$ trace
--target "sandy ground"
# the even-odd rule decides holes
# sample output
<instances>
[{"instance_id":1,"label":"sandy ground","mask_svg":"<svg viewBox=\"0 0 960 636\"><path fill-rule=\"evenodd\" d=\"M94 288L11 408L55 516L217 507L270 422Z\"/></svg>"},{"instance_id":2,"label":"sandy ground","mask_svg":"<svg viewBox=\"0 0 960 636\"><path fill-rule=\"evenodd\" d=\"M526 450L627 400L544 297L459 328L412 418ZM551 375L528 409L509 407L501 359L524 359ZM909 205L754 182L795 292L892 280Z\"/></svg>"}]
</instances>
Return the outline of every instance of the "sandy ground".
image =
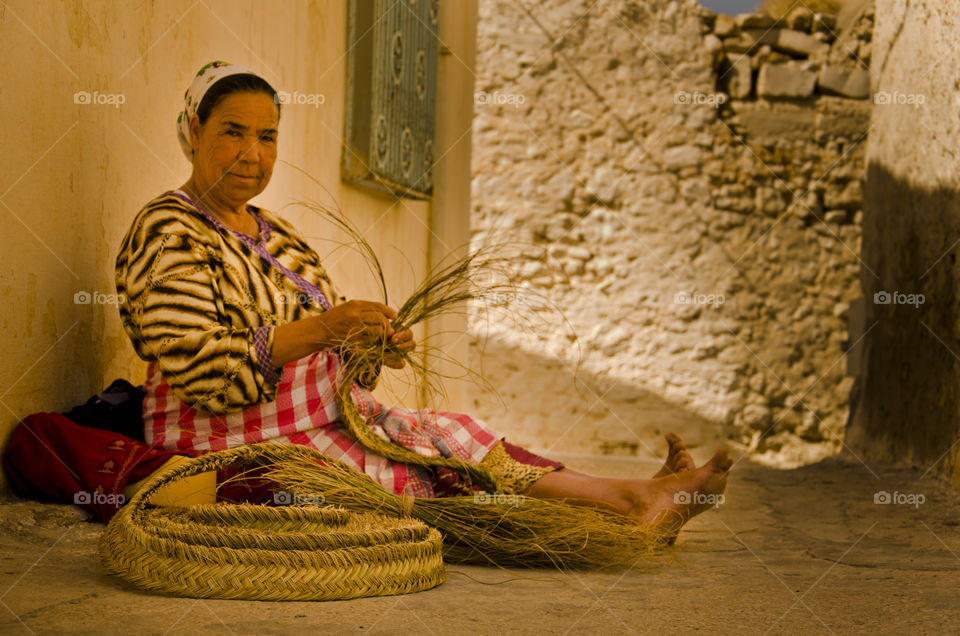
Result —
<instances>
[{"instance_id":1,"label":"sandy ground","mask_svg":"<svg viewBox=\"0 0 960 636\"><path fill-rule=\"evenodd\" d=\"M168 598L139 591L99 572L95 549L100 527L75 507L12 501L0 505L3 542L0 552L0 633L188 633L192 634L337 633L632 633L687 634L692 631L731 633L948 633L960 630L960 606L956 602L960 580L960 495L912 470L865 466L853 458L833 458L801 469L779 471L743 461L735 465L724 504L692 521L676 546L650 567L614 572L501 571L495 568L449 565L447 582L432 590L411 595L332 602L253 602ZM563 457L573 468L606 474L642 476L656 470L655 462L623 458ZM877 491L888 491L894 500L922 493L923 505L874 504ZM706 458L705 450L694 452L698 462Z\"/></svg>"}]
</instances>

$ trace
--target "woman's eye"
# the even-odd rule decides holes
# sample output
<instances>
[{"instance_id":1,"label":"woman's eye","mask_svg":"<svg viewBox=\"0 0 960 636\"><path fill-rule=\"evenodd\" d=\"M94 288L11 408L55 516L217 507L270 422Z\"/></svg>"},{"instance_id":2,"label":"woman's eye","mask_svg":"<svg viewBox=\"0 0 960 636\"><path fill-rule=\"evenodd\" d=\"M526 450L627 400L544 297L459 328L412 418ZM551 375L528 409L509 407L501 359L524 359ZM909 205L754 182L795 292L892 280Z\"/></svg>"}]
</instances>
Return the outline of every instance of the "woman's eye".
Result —
<instances>
[{"instance_id":1,"label":"woman's eye","mask_svg":"<svg viewBox=\"0 0 960 636\"><path fill-rule=\"evenodd\" d=\"M231 130L232 131L228 131L227 134L233 136L240 137L242 136L240 132Z\"/></svg>"},{"instance_id":2,"label":"woman's eye","mask_svg":"<svg viewBox=\"0 0 960 636\"><path fill-rule=\"evenodd\" d=\"M271 143L275 143L275 137L269 136L264 136L260 138L262 142L263 141Z\"/></svg>"}]
</instances>

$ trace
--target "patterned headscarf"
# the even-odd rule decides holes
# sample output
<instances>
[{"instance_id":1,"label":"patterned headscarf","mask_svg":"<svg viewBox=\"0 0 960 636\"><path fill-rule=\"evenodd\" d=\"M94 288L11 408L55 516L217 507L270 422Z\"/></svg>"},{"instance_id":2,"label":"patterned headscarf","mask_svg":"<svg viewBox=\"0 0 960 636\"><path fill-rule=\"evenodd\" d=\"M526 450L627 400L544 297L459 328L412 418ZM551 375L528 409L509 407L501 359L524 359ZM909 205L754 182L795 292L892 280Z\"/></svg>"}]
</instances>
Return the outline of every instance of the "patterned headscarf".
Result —
<instances>
[{"instance_id":1,"label":"patterned headscarf","mask_svg":"<svg viewBox=\"0 0 960 636\"><path fill-rule=\"evenodd\" d=\"M192 116L196 114L199 106L204 96L213 84L225 77L237 74L258 75L247 68L220 61L213 61L202 67L196 75L190 86L184 94L185 104L184 110L179 113L177 120L177 134L182 149L188 160L192 162L194 153L190 141L190 133L189 126Z\"/></svg>"}]
</instances>

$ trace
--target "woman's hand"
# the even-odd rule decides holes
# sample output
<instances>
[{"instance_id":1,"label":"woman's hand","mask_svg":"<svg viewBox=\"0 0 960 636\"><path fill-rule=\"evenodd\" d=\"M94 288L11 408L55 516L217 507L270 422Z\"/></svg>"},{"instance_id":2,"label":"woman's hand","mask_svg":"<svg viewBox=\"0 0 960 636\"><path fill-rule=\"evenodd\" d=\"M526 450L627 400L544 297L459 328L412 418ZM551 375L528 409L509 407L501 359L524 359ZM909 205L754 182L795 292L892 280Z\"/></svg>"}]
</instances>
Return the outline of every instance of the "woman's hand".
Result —
<instances>
[{"instance_id":1,"label":"woman's hand","mask_svg":"<svg viewBox=\"0 0 960 636\"><path fill-rule=\"evenodd\" d=\"M336 306L322 313L279 326L275 330L271 361L275 368L279 368L291 361L299 359L319 350L332 350L346 345L361 348L377 343L386 343L389 347L384 356L383 365L400 370L406 365L402 354L410 351L416 346L412 332L408 329L396 333L390 322L398 317L396 310L379 302L352 300Z\"/></svg>"},{"instance_id":2,"label":"woman's hand","mask_svg":"<svg viewBox=\"0 0 960 636\"><path fill-rule=\"evenodd\" d=\"M412 330L408 329L394 333L389 339L393 350L388 350L383 360L383 364L388 367L396 369L402 369L405 365L405 361L402 354L406 353L415 348L416 344L414 340Z\"/></svg>"},{"instance_id":3,"label":"woman's hand","mask_svg":"<svg viewBox=\"0 0 960 636\"><path fill-rule=\"evenodd\" d=\"M320 348L327 349L335 348L345 344L366 345L383 341L396 335L390 322L397 317L397 311L389 306L373 301L351 300L333 307L313 319L318 323L317 332Z\"/></svg>"}]
</instances>

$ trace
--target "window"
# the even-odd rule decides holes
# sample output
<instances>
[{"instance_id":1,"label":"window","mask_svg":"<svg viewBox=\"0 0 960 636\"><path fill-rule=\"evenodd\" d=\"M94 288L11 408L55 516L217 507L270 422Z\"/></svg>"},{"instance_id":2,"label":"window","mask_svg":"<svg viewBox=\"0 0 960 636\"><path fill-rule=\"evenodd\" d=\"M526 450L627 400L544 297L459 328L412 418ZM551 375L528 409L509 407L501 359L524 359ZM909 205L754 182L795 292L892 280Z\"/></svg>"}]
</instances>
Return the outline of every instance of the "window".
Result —
<instances>
[{"instance_id":1,"label":"window","mask_svg":"<svg viewBox=\"0 0 960 636\"><path fill-rule=\"evenodd\" d=\"M343 180L415 198L429 198L432 192L432 171L434 156L439 0L348 0L346 123L342 168Z\"/></svg>"}]
</instances>

